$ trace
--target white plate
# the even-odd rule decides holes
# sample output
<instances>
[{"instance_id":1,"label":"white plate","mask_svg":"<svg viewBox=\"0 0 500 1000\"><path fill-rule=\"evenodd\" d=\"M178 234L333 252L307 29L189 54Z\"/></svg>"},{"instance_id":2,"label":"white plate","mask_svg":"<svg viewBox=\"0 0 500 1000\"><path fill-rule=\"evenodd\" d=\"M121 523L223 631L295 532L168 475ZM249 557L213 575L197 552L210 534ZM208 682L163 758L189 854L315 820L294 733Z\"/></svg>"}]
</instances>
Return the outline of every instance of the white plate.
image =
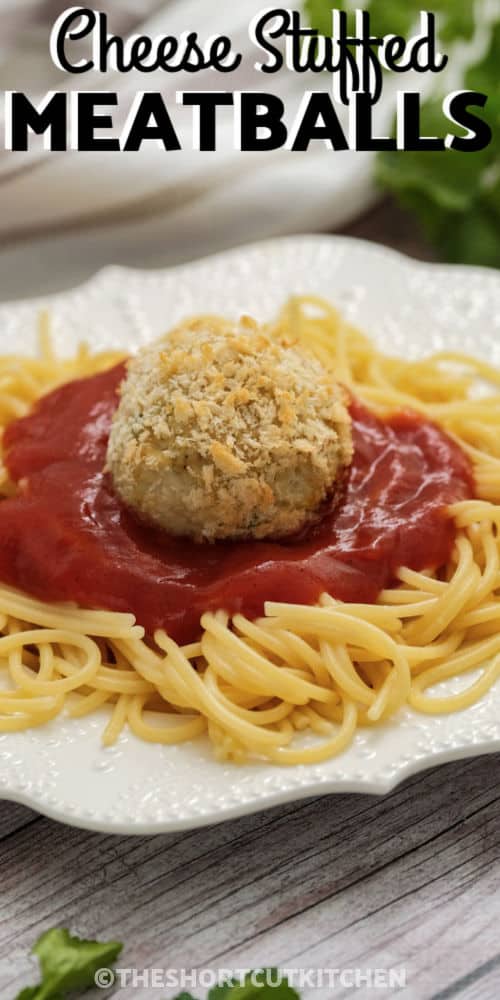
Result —
<instances>
[{"instance_id":1,"label":"white plate","mask_svg":"<svg viewBox=\"0 0 500 1000\"><path fill-rule=\"evenodd\" d=\"M211 310L237 316L242 310L263 318L271 316L290 293L318 293L334 301L382 347L406 357L417 357L430 350L458 347L500 363L500 274L489 270L421 264L371 244L340 237L296 237L254 245L168 271L144 272L110 268L77 290L46 300L0 306L0 350L34 350L36 315L41 305L50 305L54 321L57 348L67 350L83 337L95 348L110 346L132 349L159 334L186 314ZM0 794L73 825L117 833L149 833L196 827L299 798L330 792L385 793L408 775L438 763L500 749L500 688L499 684L479 704L462 713L436 719L402 710L395 721L378 730L360 733L346 753L321 765L280 768L269 764L223 765L215 761L205 740L173 748L142 744L127 732L112 749L103 749L99 742L105 714L84 721L61 719L35 731L0 736Z\"/></svg>"}]
</instances>

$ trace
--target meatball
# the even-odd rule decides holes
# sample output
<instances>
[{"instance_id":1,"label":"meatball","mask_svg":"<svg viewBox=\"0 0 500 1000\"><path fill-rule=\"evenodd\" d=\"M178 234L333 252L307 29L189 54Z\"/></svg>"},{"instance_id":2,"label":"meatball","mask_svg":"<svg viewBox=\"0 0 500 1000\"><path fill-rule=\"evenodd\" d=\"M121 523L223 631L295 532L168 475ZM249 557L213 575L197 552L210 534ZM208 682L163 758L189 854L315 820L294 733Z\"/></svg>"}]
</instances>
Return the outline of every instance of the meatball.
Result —
<instances>
[{"instance_id":1,"label":"meatball","mask_svg":"<svg viewBox=\"0 0 500 1000\"><path fill-rule=\"evenodd\" d=\"M316 520L327 502L334 497L352 457L351 425L341 387L313 356L284 338L276 339L246 316L237 325L212 317L199 317L182 324L165 337L142 350L129 364L108 442L107 463L118 495L138 516L175 536L188 536L196 540L280 538L294 533Z\"/></svg>"}]
</instances>

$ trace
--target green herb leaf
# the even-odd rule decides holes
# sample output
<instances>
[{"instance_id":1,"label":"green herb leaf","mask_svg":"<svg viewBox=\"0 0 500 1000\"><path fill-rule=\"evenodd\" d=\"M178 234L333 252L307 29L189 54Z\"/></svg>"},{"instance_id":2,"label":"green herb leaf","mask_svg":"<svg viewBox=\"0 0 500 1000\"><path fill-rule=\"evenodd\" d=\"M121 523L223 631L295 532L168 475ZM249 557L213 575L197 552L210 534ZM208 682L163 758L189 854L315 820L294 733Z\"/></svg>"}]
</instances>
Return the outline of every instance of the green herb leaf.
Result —
<instances>
[{"instance_id":1,"label":"green herb leaf","mask_svg":"<svg viewBox=\"0 0 500 1000\"><path fill-rule=\"evenodd\" d=\"M289 984L286 978L282 978L277 969L269 969L267 970L259 970L246 976L244 980L238 979L229 980L214 987L210 990L207 1000L300 1000L299 995ZM189 993L181 993L174 1000L196 1000Z\"/></svg>"},{"instance_id":2,"label":"green herb leaf","mask_svg":"<svg viewBox=\"0 0 500 1000\"><path fill-rule=\"evenodd\" d=\"M444 259L453 262L500 266L500 105L500 93L497 82L498 66L500 62L500 22L494 28L489 49L482 60L467 70L465 88L490 95L486 108L479 112L488 121L494 137L488 148L474 154L450 151L442 152L388 152L378 155L377 178L382 187L392 192L404 207L414 213L427 236ZM422 134L443 136L449 129L449 124L442 113L440 101L430 101L422 109Z\"/></svg>"},{"instance_id":3,"label":"green herb leaf","mask_svg":"<svg viewBox=\"0 0 500 1000\"><path fill-rule=\"evenodd\" d=\"M233 980L210 989L208 1000L299 1000L299 995L289 984L285 977L281 977L276 969L267 969L251 973L243 980Z\"/></svg>"},{"instance_id":4,"label":"green herb leaf","mask_svg":"<svg viewBox=\"0 0 500 1000\"><path fill-rule=\"evenodd\" d=\"M40 996L40 986L36 986L32 987L28 987L24 989L17 995L16 1000L37 1000ZM59 995L52 995L50 1000L63 1000L63 998Z\"/></svg>"},{"instance_id":5,"label":"green herb leaf","mask_svg":"<svg viewBox=\"0 0 500 1000\"><path fill-rule=\"evenodd\" d=\"M424 151L417 152L403 151L380 153L377 160L376 175L381 187L391 192L406 209L413 213L427 237L443 258L449 261L500 267L500 89L498 85L498 68L500 64L500 19L493 27L489 48L483 58L467 70L464 83L466 89L488 95L487 107L477 113L487 120L494 136L488 148L474 154L455 151L434 152ZM421 0L372 0L367 7L372 14L372 27L375 34L400 33L407 36L418 22ZM432 8L438 16L438 33L443 44L459 39L469 39L473 36L476 22L476 5L455 0L434 0ZM441 137L450 131L450 124L443 114L441 101L436 98L423 105L421 117L421 135ZM304 0L312 24L324 34L331 34L331 0ZM347 9L350 3L336 4Z\"/></svg>"},{"instance_id":6,"label":"green herb leaf","mask_svg":"<svg viewBox=\"0 0 500 1000\"><path fill-rule=\"evenodd\" d=\"M94 978L97 971L102 968L108 969L116 960L122 949L122 944L114 941L103 943L71 936L67 929L52 929L42 935L35 944L33 952L39 959L42 979L39 985L22 990L15 1000L63 1000L68 993L86 989L95 986Z\"/></svg>"}]
</instances>

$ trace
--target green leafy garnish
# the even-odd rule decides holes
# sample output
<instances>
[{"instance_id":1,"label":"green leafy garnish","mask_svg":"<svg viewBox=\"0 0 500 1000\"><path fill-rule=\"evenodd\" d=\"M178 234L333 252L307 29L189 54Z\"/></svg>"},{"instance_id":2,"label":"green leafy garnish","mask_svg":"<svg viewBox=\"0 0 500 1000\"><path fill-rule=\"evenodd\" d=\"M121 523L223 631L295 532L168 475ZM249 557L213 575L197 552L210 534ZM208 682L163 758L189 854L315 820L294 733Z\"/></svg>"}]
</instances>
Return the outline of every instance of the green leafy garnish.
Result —
<instances>
[{"instance_id":1,"label":"green leafy garnish","mask_svg":"<svg viewBox=\"0 0 500 1000\"><path fill-rule=\"evenodd\" d=\"M248 975L243 981L235 980L215 987L209 992L208 1000L299 1000L298 994L289 984L285 977L280 978L276 969L268 969Z\"/></svg>"},{"instance_id":2,"label":"green leafy garnish","mask_svg":"<svg viewBox=\"0 0 500 1000\"><path fill-rule=\"evenodd\" d=\"M17 996L15 1000L64 1000L70 994L90 989L97 985L104 988L113 985L113 974L110 967L115 963L123 947L122 943L114 941L102 942L81 939L70 935L68 930L55 928L43 934L37 941L32 950L39 960L42 981L38 985L24 988ZM249 973L244 979L234 978L210 989L207 1000L300 1000L298 993L290 986L286 978L275 969L264 969ZM174 1000L196 1000L188 992L182 992ZM104 973L105 979L95 976L99 972Z\"/></svg>"},{"instance_id":3,"label":"green leafy garnish","mask_svg":"<svg viewBox=\"0 0 500 1000\"><path fill-rule=\"evenodd\" d=\"M121 943L113 941L104 943L71 936L68 930L55 928L44 933L37 941L32 950L39 960L42 981L36 986L26 988L19 993L16 1000L63 1000L68 993L85 990L95 985L95 974L100 969L107 969L115 962L123 947Z\"/></svg>"},{"instance_id":4,"label":"green leafy garnish","mask_svg":"<svg viewBox=\"0 0 500 1000\"><path fill-rule=\"evenodd\" d=\"M248 974L244 980L238 979L230 980L220 985L213 987L209 992L207 1000L300 1000L298 993L291 987L285 977L281 978L276 969L267 969ZM196 1000L190 994L182 993L174 1000Z\"/></svg>"},{"instance_id":5,"label":"green leafy garnish","mask_svg":"<svg viewBox=\"0 0 500 1000\"><path fill-rule=\"evenodd\" d=\"M413 214L422 229L441 257L447 261L500 267L500 88L498 82L498 68L500 64L500 19L492 27L490 44L486 54L466 71L463 88L488 95L486 109L471 109L488 122L494 136L489 146L480 152L469 153L458 151L387 151L377 155L376 178L380 187L393 194L402 206ZM407 37L418 22L421 0L372 0L362 6L371 12L373 34L399 33ZM443 43L470 39L474 33L476 21L476 5L455 0L433 0L432 9L436 14L439 36ZM424 103L421 112L421 135L442 137L455 129L442 111L442 95ZM331 6L348 8L350 4L326 0L305 0L305 6L312 25L324 34L331 34Z\"/></svg>"},{"instance_id":6,"label":"green leafy garnish","mask_svg":"<svg viewBox=\"0 0 500 1000\"><path fill-rule=\"evenodd\" d=\"M498 168L500 153L500 90L497 83L498 66L500 62L500 22L494 28L489 49L483 59L466 72L465 89L490 95L486 108L477 112L488 121L493 133L492 143L485 149L474 153L450 152L385 152L378 156L376 173L379 184L394 194L402 205L415 214L425 233L443 258L451 262L500 266L500 172ZM441 110L441 101L428 101L422 110L422 134L442 136L451 129Z\"/></svg>"}]
</instances>

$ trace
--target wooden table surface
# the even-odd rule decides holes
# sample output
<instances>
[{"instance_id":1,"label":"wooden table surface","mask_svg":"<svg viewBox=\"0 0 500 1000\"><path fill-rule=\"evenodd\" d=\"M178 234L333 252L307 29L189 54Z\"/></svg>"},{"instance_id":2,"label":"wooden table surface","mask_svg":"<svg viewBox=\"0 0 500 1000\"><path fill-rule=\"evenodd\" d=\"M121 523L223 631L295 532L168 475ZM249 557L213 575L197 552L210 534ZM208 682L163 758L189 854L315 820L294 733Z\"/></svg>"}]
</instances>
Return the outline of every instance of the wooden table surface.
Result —
<instances>
[{"instance_id":1,"label":"wooden table surface","mask_svg":"<svg viewBox=\"0 0 500 1000\"><path fill-rule=\"evenodd\" d=\"M37 978L28 951L40 932L57 924L85 936L120 939L127 943L120 967L171 971L279 966L299 970L323 970L344 970L343 983L325 971L322 987L305 986L304 998L393 996L398 990L366 986L377 970L406 973L405 999L494 1000L500 991L500 755L445 766L410 780L384 799L347 794L298 803L208 829L153 838L110 837L66 828L11 803L0 803L0 1000L13 1000L18 989ZM421 257L433 256L407 219L389 205L382 205L347 232L393 245ZM119 998L167 1000L180 990L141 987L116 990ZM349 988L357 975L360 988ZM194 994L204 998L206 990L199 988Z\"/></svg>"}]
</instances>

